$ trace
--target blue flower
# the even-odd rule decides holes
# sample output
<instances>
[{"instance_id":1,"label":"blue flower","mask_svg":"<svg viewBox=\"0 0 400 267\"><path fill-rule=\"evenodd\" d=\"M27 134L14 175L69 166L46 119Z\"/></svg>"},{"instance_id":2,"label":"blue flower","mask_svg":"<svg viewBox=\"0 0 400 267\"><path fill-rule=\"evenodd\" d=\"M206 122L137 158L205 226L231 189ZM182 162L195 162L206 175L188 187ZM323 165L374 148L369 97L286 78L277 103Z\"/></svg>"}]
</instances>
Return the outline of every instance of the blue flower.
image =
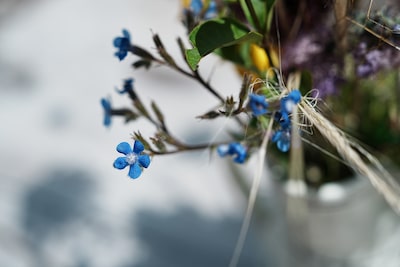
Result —
<instances>
[{"instance_id":1,"label":"blue flower","mask_svg":"<svg viewBox=\"0 0 400 267\"><path fill-rule=\"evenodd\" d=\"M199 16L202 10L203 6L202 0L192 0L190 4L190 9L193 13L193 14L197 16L198 14Z\"/></svg>"},{"instance_id":2,"label":"blue flower","mask_svg":"<svg viewBox=\"0 0 400 267\"><path fill-rule=\"evenodd\" d=\"M222 145L218 146L217 150L218 154L222 157L227 156L227 155L234 156L233 160L237 163L243 163L245 160L247 156L247 152L245 148L239 143L229 143L231 144Z\"/></svg>"},{"instance_id":3,"label":"blue flower","mask_svg":"<svg viewBox=\"0 0 400 267\"><path fill-rule=\"evenodd\" d=\"M204 19L209 20L207 19L211 19L217 16L218 12L217 7L217 5L215 1L210 1L209 4L208 8L204 15Z\"/></svg>"},{"instance_id":4,"label":"blue flower","mask_svg":"<svg viewBox=\"0 0 400 267\"><path fill-rule=\"evenodd\" d=\"M112 109L110 100L103 98L101 100L101 104L103 108L104 112L104 120L103 122L104 126L109 127L111 124Z\"/></svg>"},{"instance_id":5,"label":"blue flower","mask_svg":"<svg viewBox=\"0 0 400 267\"><path fill-rule=\"evenodd\" d=\"M280 110L276 112L275 116L275 120L278 121L283 129L286 129L290 127L290 121L289 114L293 113L294 106L298 104L301 100L301 94L299 90L292 90L287 96L283 97L280 101Z\"/></svg>"},{"instance_id":6,"label":"blue flower","mask_svg":"<svg viewBox=\"0 0 400 267\"><path fill-rule=\"evenodd\" d=\"M277 146L279 150L283 152L287 152L290 149L291 133L290 127L286 128L287 129L281 128L280 130L276 131L272 137L272 142L277 143Z\"/></svg>"},{"instance_id":7,"label":"blue flower","mask_svg":"<svg viewBox=\"0 0 400 267\"><path fill-rule=\"evenodd\" d=\"M249 103L250 108L254 116L258 116L267 113L268 104L264 95L262 95L250 94L249 97L250 98Z\"/></svg>"},{"instance_id":8,"label":"blue flower","mask_svg":"<svg viewBox=\"0 0 400 267\"><path fill-rule=\"evenodd\" d=\"M216 2L213 0L212 0L209 2L207 10L205 11L203 15L202 14L203 8L204 7L203 2L202 0L192 0L189 7L195 16L199 16L202 15L202 17L207 20L208 19L210 19L216 17L218 12Z\"/></svg>"},{"instance_id":9,"label":"blue flower","mask_svg":"<svg viewBox=\"0 0 400 267\"><path fill-rule=\"evenodd\" d=\"M128 93L133 90L133 81L135 80L131 79L127 79L124 81L123 88L120 90L117 89L117 91L119 94L123 94Z\"/></svg>"},{"instance_id":10,"label":"blue flower","mask_svg":"<svg viewBox=\"0 0 400 267\"><path fill-rule=\"evenodd\" d=\"M280 102L280 110L276 112L275 116L275 120L279 122L281 128L273 134L272 138L272 142L276 143L279 150L283 152L287 152L290 148L291 134L291 122L289 114L293 112L294 106L301 102L301 95L300 91L296 89L291 91L288 95L282 98Z\"/></svg>"},{"instance_id":11,"label":"blue flower","mask_svg":"<svg viewBox=\"0 0 400 267\"><path fill-rule=\"evenodd\" d=\"M132 46L130 42L130 35L128 31L124 29L122 31L123 36L121 37L116 37L113 42L114 47L118 48L119 50L114 54L120 59L118 60L123 60L127 55L127 54L131 47Z\"/></svg>"},{"instance_id":12,"label":"blue flower","mask_svg":"<svg viewBox=\"0 0 400 267\"><path fill-rule=\"evenodd\" d=\"M113 166L118 169L123 169L128 166L130 167L128 175L133 179L137 178L141 175L143 166L146 169L150 163L150 159L149 155L143 153L144 146L139 140L135 140L132 150L131 146L127 142L123 142L118 145L116 149L119 152L125 155L124 157L118 157L114 162Z\"/></svg>"},{"instance_id":13,"label":"blue flower","mask_svg":"<svg viewBox=\"0 0 400 267\"><path fill-rule=\"evenodd\" d=\"M280 110L282 114L290 114L293 110L294 106L300 102L301 98L301 94L299 90L292 90L287 96L282 98L281 101L281 110Z\"/></svg>"}]
</instances>

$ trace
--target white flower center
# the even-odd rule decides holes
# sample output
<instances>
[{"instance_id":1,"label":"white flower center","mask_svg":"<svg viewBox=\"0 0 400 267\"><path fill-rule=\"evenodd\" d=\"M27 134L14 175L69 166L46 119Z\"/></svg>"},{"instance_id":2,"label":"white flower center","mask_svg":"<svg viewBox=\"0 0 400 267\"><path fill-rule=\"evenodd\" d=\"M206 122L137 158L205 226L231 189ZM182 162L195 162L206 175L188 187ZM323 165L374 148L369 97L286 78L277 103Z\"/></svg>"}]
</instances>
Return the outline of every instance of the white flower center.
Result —
<instances>
[{"instance_id":1,"label":"white flower center","mask_svg":"<svg viewBox=\"0 0 400 267\"><path fill-rule=\"evenodd\" d=\"M295 101L289 100L287 102L286 100L285 106L286 110L290 113L294 111L293 110L296 104L293 102Z\"/></svg>"},{"instance_id":2,"label":"white flower center","mask_svg":"<svg viewBox=\"0 0 400 267\"><path fill-rule=\"evenodd\" d=\"M129 165L133 165L137 160L138 157L137 154L133 153L130 153L126 155L126 161Z\"/></svg>"}]
</instances>

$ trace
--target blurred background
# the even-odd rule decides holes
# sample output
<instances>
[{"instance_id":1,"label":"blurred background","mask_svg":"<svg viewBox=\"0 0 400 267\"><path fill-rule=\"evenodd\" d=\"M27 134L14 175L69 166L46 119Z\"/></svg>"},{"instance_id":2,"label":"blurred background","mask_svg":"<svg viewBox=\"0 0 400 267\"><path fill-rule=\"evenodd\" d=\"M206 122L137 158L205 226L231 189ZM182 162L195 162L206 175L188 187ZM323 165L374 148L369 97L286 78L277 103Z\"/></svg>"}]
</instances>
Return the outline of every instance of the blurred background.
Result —
<instances>
[{"instance_id":1,"label":"blurred background","mask_svg":"<svg viewBox=\"0 0 400 267\"><path fill-rule=\"evenodd\" d=\"M149 72L142 70L134 72L130 66L133 61L131 55L121 63L114 55L112 40L121 33L122 28L129 30L135 43L154 50L151 32L157 32L171 52L177 54L176 38L186 36L180 21L180 4L179 0L125 1L90 0L86 1L71 0L61 1L39 0L0 0L0 267L36 266L226 266L229 262L239 231L245 206L244 200L223 172L223 160L203 152L154 158L149 168L136 180L129 179L127 172L114 169L111 164L118 155L114 148L122 141L131 142L131 133L140 129L144 136L152 134L154 129L141 120L126 126L122 120L114 119L110 128L103 127L103 112L99 98L109 97L115 106L130 105L129 100L116 94L114 88L122 86L123 79L134 78L136 90L147 104L155 98L167 118L167 122L177 135L188 141L204 141L214 138L219 125L205 125L194 117L202 113L216 101L195 82L181 77L172 71L161 67ZM215 74L212 79L215 86L227 91L240 86L240 80L231 79ZM254 246L248 245L242 259L245 266L254 266L258 261ZM203 66L210 71L217 63L221 72L230 67L211 59ZM250 244L257 242L250 237Z\"/></svg>"}]
</instances>

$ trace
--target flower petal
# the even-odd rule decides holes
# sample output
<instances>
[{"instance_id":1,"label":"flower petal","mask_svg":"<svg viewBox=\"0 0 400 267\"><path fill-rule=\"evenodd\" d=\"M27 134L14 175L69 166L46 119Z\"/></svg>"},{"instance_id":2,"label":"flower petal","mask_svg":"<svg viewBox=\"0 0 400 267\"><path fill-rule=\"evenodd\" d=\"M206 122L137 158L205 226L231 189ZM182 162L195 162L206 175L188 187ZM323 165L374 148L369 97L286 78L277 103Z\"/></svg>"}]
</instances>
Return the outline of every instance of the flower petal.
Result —
<instances>
[{"instance_id":1,"label":"flower petal","mask_svg":"<svg viewBox=\"0 0 400 267\"><path fill-rule=\"evenodd\" d=\"M149 155L145 154L141 155L140 155L138 159L139 164L143 167L146 168L149 166L151 161Z\"/></svg>"},{"instance_id":2,"label":"flower petal","mask_svg":"<svg viewBox=\"0 0 400 267\"><path fill-rule=\"evenodd\" d=\"M124 29L122 31L123 36L129 40L130 42L130 34L128 30Z\"/></svg>"},{"instance_id":3,"label":"flower petal","mask_svg":"<svg viewBox=\"0 0 400 267\"><path fill-rule=\"evenodd\" d=\"M113 43L114 47L119 48L121 45L123 38L119 37L116 37L113 41Z\"/></svg>"},{"instance_id":4,"label":"flower petal","mask_svg":"<svg viewBox=\"0 0 400 267\"><path fill-rule=\"evenodd\" d=\"M299 90L295 89L291 91L288 96L295 104L298 104L300 102L301 98L301 94Z\"/></svg>"},{"instance_id":5,"label":"flower petal","mask_svg":"<svg viewBox=\"0 0 400 267\"><path fill-rule=\"evenodd\" d=\"M224 157L224 156L228 155L229 151L229 145L220 145L219 147L218 145L217 152L218 153L220 157Z\"/></svg>"},{"instance_id":6,"label":"flower petal","mask_svg":"<svg viewBox=\"0 0 400 267\"><path fill-rule=\"evenodd\" d=\"M117 147L116 150L121 153L126 155L132 152L132 150L129 143L125 142L121 142Z\"/></svg>"},{"instance_id":7,"label":"flower petal","mask_svg":"<svg viewBox=\"0 0 400 267\"><path fill-rule=\"evenodd\" d=\"M133 178L131 179L135 179L137 178L141 175L142 171L142 170L138 163L134 163L136 164L130 165L129 174L128 172L129 177Z\"/></svg>"},{"instance_id":8,"label":"flower petal","mask_svg":"<svg viewBox=\"0 0 400 267\"><path fill-rule=\"evenodd\" d=\"M120 62L121 61L127 56L127 51L124 51L120 50L116 52L115 53L114 55L119 58Z\"/></svg>"},{"instance_id":9,"label":"flower petal","mask_svg":"<svg viewBox=\"0 0 400 267\"><path fill-rule=\"evenodd\" d=\"M277 141L277 146L280 151L285 152L289 151L290 147L290 142L289 140L281 139Z\"/></svg>"},{"instance_id":10,"label":"flower petal","mask_svg":"<svg viewBox=\"0 0 400 267\"><path fill-rule=\"evenodd\" d=\"M114 162L113 166L115 167L113 168L120 169L124 169L128 164L125 157L118 157Z\"/></svg>"},{"instance_id":11,"label":"flower petal","mask_svg":"<svg viewBox=\"0 0 400 267\"><path fill-rule=\"evenodd\" d=\"M104 116L103 124L105 127L109 127L111 124L111 117L109 113L105 113Z\"/></svg>"},{"instance_id":12,"label":"flower petal","mask_svg":"<svg viewBox=\"0 0 400 267\"><path fill-rule=\"evenodd\" d=\"M133 152L137 154L139 154L144 150L144 146L139 140L135 140L133 148Z\"/></svg>"}]
</instances>

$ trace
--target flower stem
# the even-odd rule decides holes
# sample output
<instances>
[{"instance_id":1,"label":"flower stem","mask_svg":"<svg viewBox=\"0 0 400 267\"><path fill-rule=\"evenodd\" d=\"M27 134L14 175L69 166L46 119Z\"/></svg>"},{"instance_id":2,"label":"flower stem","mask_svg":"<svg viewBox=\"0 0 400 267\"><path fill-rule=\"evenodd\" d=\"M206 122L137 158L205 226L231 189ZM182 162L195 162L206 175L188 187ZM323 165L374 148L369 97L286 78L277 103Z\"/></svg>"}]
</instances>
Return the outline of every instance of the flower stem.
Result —
<instances>
[{"instance_id":1,"label":"flower stem","mask_svg":"<svg viewBox=\"0 0 400 267\"><path fill-rule=\"evenodd\" d=\"M298 106L295 106L292 113L292 118L291 141L290 157L289 168L289 179L299 182L300 181L304 181L304 159L302 142L298 127L299 123L299 119ZM301 76L299 71L289 76L288 85L289 91L295 88L299 88Z\"/></svg>"}]
</instances>

